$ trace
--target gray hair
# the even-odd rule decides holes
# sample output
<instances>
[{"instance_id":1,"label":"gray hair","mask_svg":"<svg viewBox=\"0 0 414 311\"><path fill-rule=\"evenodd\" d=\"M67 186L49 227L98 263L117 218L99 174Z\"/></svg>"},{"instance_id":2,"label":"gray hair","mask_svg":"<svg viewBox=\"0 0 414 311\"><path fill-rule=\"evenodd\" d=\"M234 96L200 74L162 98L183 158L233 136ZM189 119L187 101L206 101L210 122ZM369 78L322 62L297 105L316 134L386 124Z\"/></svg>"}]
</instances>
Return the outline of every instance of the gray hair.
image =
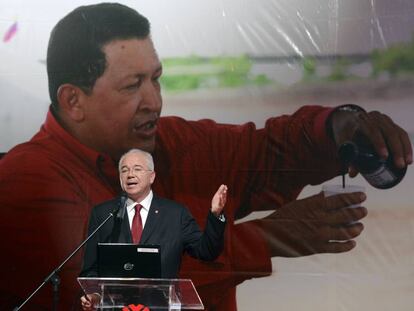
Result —
<instances>
[{"instance_id":1,"label":"gray hair","mask_svg":"<svg viewBox=\"0 0 414 311\"><path fill-rule=\"evenodd\" d=\"M149 153L140 149L135 148L128 151L122 155L119 161L118 167L119 173L121 170L121 164L124 158L128 155L132 153L136 153L144 155L147 161L147 165L149 170L154 171L154 164L152 155Z\"/></svg>"}]
</instances>

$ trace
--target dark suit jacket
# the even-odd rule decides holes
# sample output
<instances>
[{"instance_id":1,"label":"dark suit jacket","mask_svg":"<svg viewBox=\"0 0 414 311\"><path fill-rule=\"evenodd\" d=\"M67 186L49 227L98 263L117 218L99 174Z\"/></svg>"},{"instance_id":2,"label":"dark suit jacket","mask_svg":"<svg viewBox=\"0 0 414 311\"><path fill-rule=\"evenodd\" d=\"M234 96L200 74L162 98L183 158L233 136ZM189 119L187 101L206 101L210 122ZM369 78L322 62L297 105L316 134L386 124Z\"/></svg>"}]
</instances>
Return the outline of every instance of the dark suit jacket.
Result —
<instances>
[{"instance_id":1,"label":"dark suit jacket","mask_svg":"<svg viewBox=\"0 0 414 311\"><path fill-rule=\"evenodd\" d=\"M161 246L161 269L163 278L176 278L180 267L182 255L184 251L193 257L203 260L211 261L218 257L223 249L225 224L209 212L205 229L203 233L187 208L179 203L159 197L154 194L142 235L140 244L155 244ZM108 221L86 245L81 276L93 277L98 276L97 257L97 243L132 243L132 238L126 208L121 221L115 216ZM91 213L89 221L88 235L96 229L108 216L111 211L115 210L119 201L119 197L94 207Z\"/></svg>"}]
</instances>

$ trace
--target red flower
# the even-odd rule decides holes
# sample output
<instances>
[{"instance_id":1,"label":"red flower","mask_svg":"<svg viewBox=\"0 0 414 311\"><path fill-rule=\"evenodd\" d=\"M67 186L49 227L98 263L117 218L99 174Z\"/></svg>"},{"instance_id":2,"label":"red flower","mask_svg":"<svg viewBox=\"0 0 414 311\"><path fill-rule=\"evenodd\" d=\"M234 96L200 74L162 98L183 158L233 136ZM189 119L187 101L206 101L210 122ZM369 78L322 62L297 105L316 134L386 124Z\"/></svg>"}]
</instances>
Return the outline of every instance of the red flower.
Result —
<instances>
[{"instance_id":1,"label":"red flower","mask_svg":"<svg viewBox=\"0 0 414 311\"><path fill-rule=\"evenodd\" d=\"M147 307L141 304L135 305L131 304L127 306L124 306L122 309L122 311L149 311L151 310Z\"/></svg>"}]
</instances>

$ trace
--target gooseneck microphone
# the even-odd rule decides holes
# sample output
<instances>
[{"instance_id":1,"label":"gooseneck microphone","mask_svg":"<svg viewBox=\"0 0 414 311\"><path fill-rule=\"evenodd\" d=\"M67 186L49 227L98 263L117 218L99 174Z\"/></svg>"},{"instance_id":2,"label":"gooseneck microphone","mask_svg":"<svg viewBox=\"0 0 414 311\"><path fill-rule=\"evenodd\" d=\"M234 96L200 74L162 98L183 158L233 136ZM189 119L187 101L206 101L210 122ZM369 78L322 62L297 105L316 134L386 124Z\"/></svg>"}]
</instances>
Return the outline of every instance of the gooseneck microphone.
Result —
<instances>
[{"instance_id":1,"label":"gooseneck microphone","mask_svg":"<svg viewBox=\"0 0 414 311\"><path fill-rule=\"evenodd\" d=\"M59 272L66 263L68 261L98 232L110 219L116 215L116 218L122 219L124 217L126 204L128 197L126 193L122 193L119 198L117 206L110 212L105 220L71 253L61 264L48 275L45 279L28 297L22 304L12 310L17 311L21 309L42 287L50 281L53 286L53 297L52 310L57 310L57 308L59 297L59 291L60 279L58 275Z\"/></svg>"},{"instance_id":2,"label":"gooseneck microphone","mask_svg":"<svg viewBox=\"0 0 414 311\"><path fill-rule=\"evenodd\" d=\"M124 217L126 210L126 205L128 197L127 193L123 192L120 196L119 198L118 205L118 211L116 217L119 221L122 221Z\"/></svg>"}]
</instances>

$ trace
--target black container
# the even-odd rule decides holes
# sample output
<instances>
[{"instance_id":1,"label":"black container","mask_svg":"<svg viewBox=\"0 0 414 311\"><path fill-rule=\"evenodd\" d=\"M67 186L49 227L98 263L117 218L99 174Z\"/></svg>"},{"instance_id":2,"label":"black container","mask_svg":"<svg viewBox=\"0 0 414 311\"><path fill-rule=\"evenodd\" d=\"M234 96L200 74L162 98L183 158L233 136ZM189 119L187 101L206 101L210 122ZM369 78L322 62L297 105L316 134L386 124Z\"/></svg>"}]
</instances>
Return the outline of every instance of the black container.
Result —
<instances>
[{"instance_id":1,"label":"black container","mask_svg":"<svg viewBox=\"0 0 414 311\"><path fill-rule=\"evenodd\" d=\"M338 152L339 157L343 164L347 167L351 165L355 167L367 181L370 184L375 188L384 189L392 188L402 180L406 173L407 167L401 168L397 168L394 163L393 157L389 156L386 160L381 159L375 152L373 147L365 142L363 138L360 137L353 142L349 141L344 143L339 147Z\"/></svg>"}]
</instances>

